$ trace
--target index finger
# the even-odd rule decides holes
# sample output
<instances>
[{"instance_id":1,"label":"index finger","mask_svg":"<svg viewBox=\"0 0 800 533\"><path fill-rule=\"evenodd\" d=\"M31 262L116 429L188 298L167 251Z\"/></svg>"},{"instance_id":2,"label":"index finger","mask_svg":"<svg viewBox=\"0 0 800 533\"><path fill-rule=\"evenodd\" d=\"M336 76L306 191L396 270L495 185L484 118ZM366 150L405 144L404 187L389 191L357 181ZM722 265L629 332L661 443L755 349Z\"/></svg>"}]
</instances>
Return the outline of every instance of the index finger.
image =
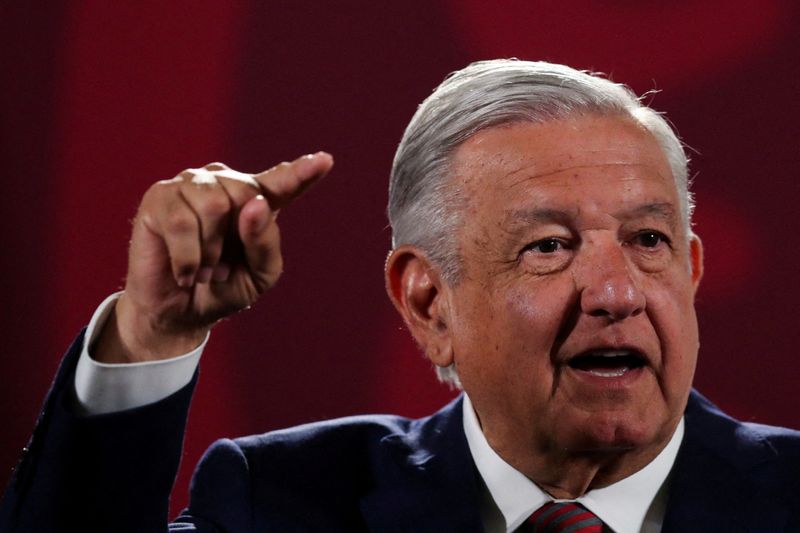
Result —
<instances>
[{"instance_id":1,"label":"index finger","mask_svg":"<svg viewBox=\"0 0 800 533\"><path fill-rule=\"evenodd\" d=\"M268 201L271 208L276 211L287 205L306 191L310 186L329 172L333 165L333 157L325 152L319 152L303 156L290 163L283 163L252 177L261 185L262 192Z\"/></svg>"}]
</instances>

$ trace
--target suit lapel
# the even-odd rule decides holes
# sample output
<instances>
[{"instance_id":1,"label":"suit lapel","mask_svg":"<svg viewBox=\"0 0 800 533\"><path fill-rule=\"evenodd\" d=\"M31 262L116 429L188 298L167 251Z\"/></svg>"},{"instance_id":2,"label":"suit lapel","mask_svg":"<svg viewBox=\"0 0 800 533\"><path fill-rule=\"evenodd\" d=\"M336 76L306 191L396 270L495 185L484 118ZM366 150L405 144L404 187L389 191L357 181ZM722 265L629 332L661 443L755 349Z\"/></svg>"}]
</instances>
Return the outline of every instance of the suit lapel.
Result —
<instances>
[{"instance_id":1,"label":"suit lapel","mask_svg":"<svg viewBox=\"0 0 800 533\"><path fill-rule=\"evenodd\" d=\"M462 419L462 400L461 397L430 417L414 422L407 432L391 434L381 440L381 451L388 457L385 475L380 477L387 480L368 494L361 502L361 509L370 531L391 532L439 532L443 531L476 532L482 531L479 503L478 480L463 430Z\"/></svg>"}]
</instances>

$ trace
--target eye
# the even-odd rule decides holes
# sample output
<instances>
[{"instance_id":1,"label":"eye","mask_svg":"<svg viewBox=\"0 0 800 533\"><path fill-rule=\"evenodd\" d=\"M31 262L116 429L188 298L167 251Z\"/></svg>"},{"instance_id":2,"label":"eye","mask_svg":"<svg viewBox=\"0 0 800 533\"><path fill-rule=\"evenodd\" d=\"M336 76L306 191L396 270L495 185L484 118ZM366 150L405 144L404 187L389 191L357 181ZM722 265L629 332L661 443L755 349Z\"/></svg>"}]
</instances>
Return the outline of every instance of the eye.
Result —
<instances>
[{"instance_id":1,"label":"eye","mask_svg":"<svg viewBox=\"0 0 800 533\"><path fill-rule=\"evenodd\" d=\"M564 244L561 240L554 238L547 238L528 244L523 250L523 252L534 252L542 254L552 254L564 248Z\"/></svg>"},{"instance_id":2,"label":"eye","mask_svg":"<svg viewBox=\"0 0 800 533\"><path fill-rule=\"evenodd\" d=\"M645 248L655 248L663 243L669 244L669 240L662 232L651 230L647 230L642 232L641 232L634 237L634 243Z\"/></svg>"}]
</instances>

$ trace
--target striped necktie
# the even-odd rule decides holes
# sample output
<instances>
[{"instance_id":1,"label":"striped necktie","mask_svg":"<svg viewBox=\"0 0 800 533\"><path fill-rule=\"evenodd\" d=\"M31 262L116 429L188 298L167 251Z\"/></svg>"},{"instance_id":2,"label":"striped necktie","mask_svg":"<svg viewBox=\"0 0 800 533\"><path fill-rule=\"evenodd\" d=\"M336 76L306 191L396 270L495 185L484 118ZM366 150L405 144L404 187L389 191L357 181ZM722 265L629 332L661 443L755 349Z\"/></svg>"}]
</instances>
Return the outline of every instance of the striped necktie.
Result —
<instances>
[{"instance_id":1,"label":"striped necktie","mask_svg":"<svg viewBox=\"0 0 800 533\"><path fill-rule=\"evenodd\" d=\"M597 516L578 504L571 502L549 502L534 512L528 520L528 524L532 526L532 531L536 533L603 533L603 523Z\"/></svg>"}]
</instances>

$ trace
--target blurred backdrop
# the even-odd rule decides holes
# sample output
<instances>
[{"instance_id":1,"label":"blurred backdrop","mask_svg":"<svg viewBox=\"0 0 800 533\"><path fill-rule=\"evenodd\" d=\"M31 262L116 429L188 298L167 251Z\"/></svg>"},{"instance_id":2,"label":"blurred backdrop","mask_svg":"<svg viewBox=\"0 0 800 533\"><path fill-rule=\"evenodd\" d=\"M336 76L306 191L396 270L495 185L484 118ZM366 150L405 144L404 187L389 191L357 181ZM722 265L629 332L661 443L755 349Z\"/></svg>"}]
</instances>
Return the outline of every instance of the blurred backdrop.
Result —
<instances>
[{"instance_id":1,"label":"blurred backdrop","mask_svg":"<svg viewBox=\"0 0 800 533\"><path fill-rule=\"evenodd\" d=\"M388 174L394 149L417 104L450 72L478 59L505 57L548 60L602 72L642 93L657 88L651 105L667 114L691 148L697 200L696 229L706 243L706 273L698 298L702 345L696 384L707 395L738 418L800 427L798 346L800 342L800 250L794 239L800 234L800 103L800 9L791 0L574 1L276 2L162 1L7 2L0 6L0 165L2 340L0 363L0 482L4 485L31 428L62 353L102 299L123 284L129 224L141 195L152 182L218 159L240 170L257 171L308 152L326 149L337 157L334 172L282 217L287 271L278 286L252 310L218 326L205 355L188 429L186 452L173 499L173 511L185 505L189 473L202 451L216 438L253 433L335 416L389 411L417 417L431 412L454 394L438 384L383 294L382 265L391 241L384 212Z\"/></svg>"}]
</instances>

